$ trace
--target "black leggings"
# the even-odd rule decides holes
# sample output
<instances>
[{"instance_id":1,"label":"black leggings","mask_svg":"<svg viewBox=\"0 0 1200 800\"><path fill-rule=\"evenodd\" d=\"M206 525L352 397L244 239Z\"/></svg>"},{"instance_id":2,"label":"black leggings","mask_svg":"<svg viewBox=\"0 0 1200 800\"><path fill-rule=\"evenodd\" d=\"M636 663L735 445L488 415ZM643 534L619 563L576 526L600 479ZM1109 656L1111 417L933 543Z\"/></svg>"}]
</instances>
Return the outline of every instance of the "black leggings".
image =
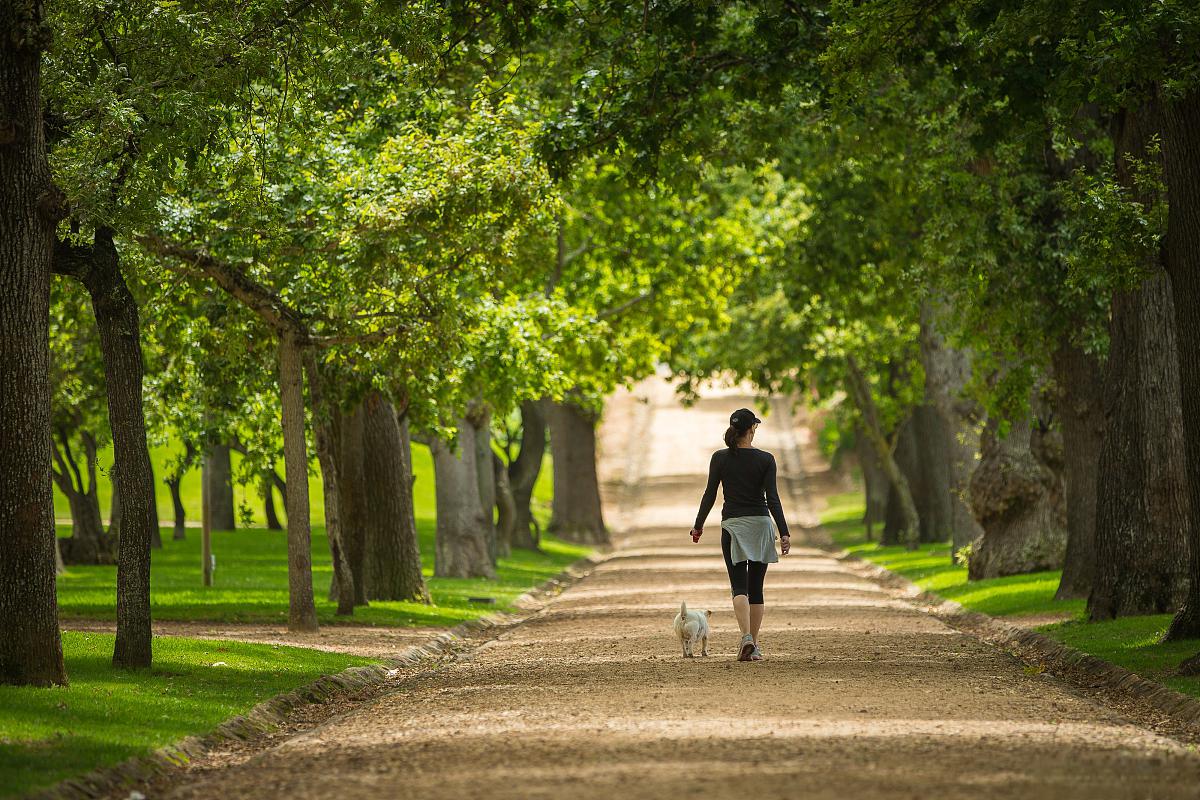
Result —
<instances>
[{"instance_id":1,"label":"black leggings","mask_svg":"<svg viewBox=\"0 0 1200 800\"><path fill-rule=\"evenodd\" d=\"M763 586L768 564L763 562L753 561L741 561L735 564L731 560L731 535L723 528L721 540L722 551L728 573L733 597L746 594L750 604L764 604Z\"/></svg>"}]
</instances>

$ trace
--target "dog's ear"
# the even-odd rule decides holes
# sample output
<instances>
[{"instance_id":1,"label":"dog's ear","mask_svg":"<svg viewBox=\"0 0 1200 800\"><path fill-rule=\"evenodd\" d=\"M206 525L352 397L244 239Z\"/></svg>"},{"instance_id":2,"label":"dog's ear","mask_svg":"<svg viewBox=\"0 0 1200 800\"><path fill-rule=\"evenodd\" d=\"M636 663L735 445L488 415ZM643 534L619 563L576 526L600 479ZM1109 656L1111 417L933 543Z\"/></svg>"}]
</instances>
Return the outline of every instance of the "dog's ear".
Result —
<instances>
[{"instance_id":1,"label":"dog's ear","mask_svg":"<svg viewBox=\"0 0 1200 800\"><path fill-rule=\"evenodd\" d=\"M712 613L712 611L710 610L706 610L705 613L706 617L711 617Z\"/></svg>"}]
</instances>

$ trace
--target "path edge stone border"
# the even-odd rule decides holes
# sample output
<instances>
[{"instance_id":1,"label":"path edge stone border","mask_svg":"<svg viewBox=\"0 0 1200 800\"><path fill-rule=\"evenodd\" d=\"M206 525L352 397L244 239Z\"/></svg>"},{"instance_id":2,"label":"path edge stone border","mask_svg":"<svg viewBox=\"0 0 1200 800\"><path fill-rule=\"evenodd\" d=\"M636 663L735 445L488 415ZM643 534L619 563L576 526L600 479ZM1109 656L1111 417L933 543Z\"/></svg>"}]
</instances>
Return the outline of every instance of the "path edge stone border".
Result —
<instances>
[{"instance_id":1,"label":"path edge stone border","mask_svg":"<svg viewBox=\"0 0 1200 800\"><path fill-rule=\"evenodd\" d=\"M588 575L611 555L610 549L598 549L591 554L575 561L559 573L514 599L513 604L519 613L496 613L469 620L432 636L423 643L406 647L394 657L376 665L348 668L342 672L324 675L305 685L262 701L243 714L229 718L207 733L188 736L176 742L107 767L102 767L21 796L29 800L91 800L125 788L132 789L166 773L183 768L194 759L228 741L249 741L281 726L295 710L317 704L344 693L380 686L396 675L400 667L413 667L437 658L451 649L455 644L484 632L515 626L537 613L545 602Z\"/></svg>"},{"instance_id":2,"label":"path edge stone border","mask_svg":"<svg viewBox=\"0 0 1200 800\"><path fill-rule=\"evenodd\" d=\"M1077 688L1098 694L1101 699L1123 711L1134 709L1167 719L1179 730L1168 735L1183 732L1192 737L1200 737L1200 700L1143 677L1127 669L1062 643L1038 631L1020 627L983 613L968 610L960 604L920 587L904 576L842 549L829 548L836 560L854 563L863 574L886 587L899 590L905 599L952 627L1008 652L1029 666L1062 679ZM1162 719L1141 720L1156 728L1161 727Z\"/></svg>"}]
</instances>

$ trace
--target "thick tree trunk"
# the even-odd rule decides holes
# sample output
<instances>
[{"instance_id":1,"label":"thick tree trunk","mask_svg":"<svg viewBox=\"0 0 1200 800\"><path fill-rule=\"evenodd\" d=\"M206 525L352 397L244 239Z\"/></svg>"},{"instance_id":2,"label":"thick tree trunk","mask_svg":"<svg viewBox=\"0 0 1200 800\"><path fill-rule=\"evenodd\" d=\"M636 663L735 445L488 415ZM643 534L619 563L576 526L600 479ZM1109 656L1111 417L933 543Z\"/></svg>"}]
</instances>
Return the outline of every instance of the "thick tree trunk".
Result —
<instances>
[{"instance_id":1,"label":"thick tree trunk","mask_svg":"<svg viewBox=\"0 0 1200 800\"><path fill-rule=\"evenodd\" d=\"M1165 242L1162 252L1149 255L1146 266L1150 275L1137 289L1114 295L1110 326L1110 351L1105 373L1105 438L1100 457L1095 541L1097 565L1088 605L1088 617L1095 620L1127 615L1179 610L1187 597L1190 508L1187 456L1181 407L1180 366L1170 279L1158 259L1168 249ZM1162 122L1157 104L1151 102L1141 108L1118 115L1115 128L1116 176L1137 199L1149 203L1157 199L1134 181L1137 161L1153 157L1150 145Z\"/></svg>"},{"instance_id":2,"label":"thick tree trunk","mask_svg":"<svg viewBox=\"0 0 1200 800\"><path fill-rule=\"evenodd\" d=\"M367 534L368 521L366 487L364 472L363 406L361 402L353 411L342 415L338 433L339 504L343 535L354 586L354 605L359 606L368 605Z\"/></svg>"},{"instance_id":3,"label":"thick tree trunk","mask_svg":"<svg viewBox=\"0 0 1200 800\"><path fill-rule=\"evenodd\" d=\"M507 557L511 555L512 543L516 522L516 506L509 481L508 472L501 458L493 452L489 454L493 472L493 477L496 495L497 518L496 525L496 550L498 557Z\"/></svg>"},{"instance_id":4,"label":"thick tree trunk","mask_svg":"<svg viewBox=\"0 0 1200 800\"><path fill-rule=\"evenodd\" d=\"M899 522L895 527L897 540L904 543L909 549L916 549L920 532L920 520L908 481L897 462L891 446L882 430L877 409L866 378L853 355L846 358L848 395L859 411L862 418L862 428L875 451L891 486L888 503L889 519L894 513ZM885 524L885 538L889 527Z\"/></svg>"},{"instance_id":5,"label":"thick tree trunk","mask_svg":"<svg viewBox=\"0 0 1200 800\"><path fill-rule=\"evenodd\" d=\"M112 229L96 229L91 249L60 245L54 268L81 281L91 296L104 364L110 426L113 436L114 460L114 495L120 501L117 584L117 631L113 661L116 666L137 668L150 667L152 646L150 616L150 549L158 524L152 468L146 437L142 385L144 367L140 339L140 324L138 306L122 275Z\"/></svg>"},{"instance_id":6,"label":"thick tree trunk","mask_svg":"<svg viewBox=\"0 0 1200 800\"><path fill-rule=\"evenodd\" d=\"M520 451L508 468L508 476L515 506L512 542L513 547L537 550L540 532L531 508L533 491L542 467L545 452L547 427L544 410L545 401L531 401L524 401L521 406L522 426L522 437Z\"/></svg>"},{"instance_id":7,"label":"thick tree trunk","mask_svg":"<svg viewBox=\"0 0 1200 800\"><path fill-rule=\"evenodd\" d=\"M1061 566L1066 546L1065 491L1061 474L1061 441L1057 433L1041 422L1041 401L1036 399L1032 407L1038 423L1027 417L1013 422L1007 436L1002 438L997 434L998 421L990 419L981 438L982 452L980 461L971 479L970 493L974 514L985 533L975 542L969 562L969 579L974 580L1055 569Z\"/></svg>"},{"instance_id":8,"label":"thick tree trunk","mask_svg":"<svg viewBox=\"0 0 1200 800\"><path fill-rule=\"evenodd\" d=\"M1190 578L1187 598L1167 633L1167 639L1200 637L1200 93L1193 89L1181 98L1163 101L1162 146L1163 170L1169 202L1167 228L1163 249L1164 263L1172 285L1179 371L1188 485Z\"/></svg>"},{"instance_id":9,"label":"thick tree trunk","mask_svg":"<svg viewBox=\"0 0 1200 800\"><path fill-rule=\"evenodd\" d=\"M368 396L363 405L363 472L366 494L367 595L371 600L413 600L428 602L429 596L423 578L411 498L412 475L410 445L406 436L407 424L402 431L393 406L376 391Z\"/></svg>"},{"instance_id":10,"label":"thick tree trunk","mask_svg":"<svg viewBox=\"0 0 1200 800\"><path fill-rule=\"evenodd\" d=\"M261 493L264 509L264 514L266 525L268 530L282 530L283 526L278 516L274 500L274 485L272 477L268 476L263 479L261 489ZM272 473L274 469L272 466Z\"/></svg>"},{"instance_id":11,"label":"thick tree trunk","mask_svg":"<svg viewBox=\"0 0 1200 800\"><path fill-rule=\"evenodd\" d=\"M494 566L498 557L498 547L494 511L496 504L496 487L493 473L491 439L491 411L483 402L477 402L473 411L468 415L467 419L472 429L473 445L475 449L475 464L479 496L484 520L484 533L487 538L489 553Z\"/></svg>"},{"instance_id":12,"label":"thick tree trunk","mask_svg":"<svg viewBox=\"0 0 1200 800\"><path fill-rule=\"evenodd\" d=\"M281 333L279 344L279 379L281 395L282 423L287 490L285 499L288 527L289 631L314 631L318 629L312 581L310 513L302 361L300 345L291 334Z\"/></svg>"},{"instance_id":13,"label":"thick tree trunk","mask_svg":"<svg viewBox=\"0 0 1200 800\"><path fill-rule=\"evenodd\" d=\"M213 444L204 456L202 470L202 478L207 484L210 499L211 523L214 530L234 530L236 526L235 509L230 452L229 444Z\"/></svg>"},{"instance_id":14,"label":"thick tree trunk","mask_svg":"<svg viewBox=\"0 0 1200 800\"><path fill-rule=\"evenodd\" d=\"M431 446L435 470L435 485L437 509L437 525L435 559L435 575L441 577L496 577L485 532L484 512L479 497L473 432L466 420L459 420L456 451L440 440L434 440Z\"/></svg>"},{"instance_id":15,"label":"thick tree trunk","mask_svg":"<svg viewBox=\"0 0 1200 800\"><path fill-rule=\"evenodd\" d=\"M331 580L331 593L337 601L336 615L347 616L353 614L355 589L342 529L339 507L339 474L335 449L339 440L340 413L326 402L323 385L314 360L308 355L305 360L305 370L308 377L313 408L315 441L319 464L321 469L326 533L330 549L333 572Z\"/></svg>"},{"instance_id":16,"label":"thick tree trunk","mask_svg":"<svg viewBox=\"0 0 1200 800\"><path fill-rule=\"evenodd\" d=\"M949 346L938 329L938 320L945 314L931 303L925 303L921 312L920 352L925 375L925 400L935 409L943 421L949 474L950 506L949 530L953 553L973 542L983 534L971 511L969 499L970 479L977 463L979 448L979 429L983 414L977 403L964 395L964 390L971 376L971 355L969 351Z\"/></svg>"},{"instance_id":17,"label":"thick tree trunk","mask_svg":"<svg viewBox=\"0 0 1200 800\"><path fill-rule=\"evenodd\" d=\"M1064 338L1054 354L1053 362L1057 385L1056 406L1063 434L1068 538L1062 576L1055 599L1085 598L1090 594L1095 566L1095 536L1098 466L1104 429L1102 366L1098 359L1084 352Z\"/></svg>"},{"instance_id":18,"label":"thick tree trunk","mask_svg":"<svg viewBox=\"0 0 1200 800\"><path fill-rule=\"evenodd\" d=\"M553 460L554 489L549 532L569 541L603 546L611 541L604 524L596 465L596 415L572 402L547 402L547 411Z\"/></svg>"},{"instance_id":19,"label":"thick tree trunk","mask_svg":"<svg viewBox=\"0 0 1200 800\"><path fill-rule=\"evenodd\" d=\"M57 616L54 561L55 535L51 479L50 446L51 438L48 331L51 254L61 195L52 183L45 155L40 88L41 51L49 42L49 31L42 27L42 3L18 2L0 5L0 93L7 116L0 128L0 275L0 439L0 599L0 683L46 685L67 683Z\"/></svg>"},{"instance_id":20,"label":"thick tree trunk","mask_svg":"<svg viewBox=\"0 0 1200 800\"><path fill-rule=\"evenodd\" d=\"M1099 457L1095 538L1096 568L1088 604L1088 617L1096 621L1120 616L1174 612L1181 607L1188 590L1188 491L1182 415L1179 403L1179 380L1169 278L1161 271L1146 279L1137 290L1115 294L1110 328L1110 350L1104 378L1106 430Z\"/></svg>"},{"instance_id":21,"label":"thick tree trunk","mask_svg":"<svg viewBox=\"0 0 1200 800\"><path fill-rule=\"evenodd\" d=\"M881 465L878 456L864 432L860 428L856 438L855 449L863 480L864 496L864 510L863 523L865 527L867 541L873 540L874 535L874 526L885 522L890 485Z\"/></svg>"}]
</instances>

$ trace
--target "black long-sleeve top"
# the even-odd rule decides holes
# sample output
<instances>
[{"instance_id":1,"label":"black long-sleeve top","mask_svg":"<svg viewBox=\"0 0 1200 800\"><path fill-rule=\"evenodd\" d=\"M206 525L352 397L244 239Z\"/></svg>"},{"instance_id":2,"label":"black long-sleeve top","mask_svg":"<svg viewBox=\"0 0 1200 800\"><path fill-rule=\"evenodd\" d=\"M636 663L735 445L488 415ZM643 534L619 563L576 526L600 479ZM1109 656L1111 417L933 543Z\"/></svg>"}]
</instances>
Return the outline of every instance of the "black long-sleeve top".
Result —
<instances>
[{"instance_id":1,"label":"black long-sleeve top","mask_svg":"<svg viewBox=\"0 0 1200 800\"><path fill-rule=\"evenodd\" d=\"M724 486L724 502L722 508L722 520L737 517L772 515L781 537L789 534L777 488L777 468L773 454L756 448L726 449L714 452L710 462L708 482L695 523L695 528L702 528L715 502L718 483Z\"/></svg>"}]
</instances>

